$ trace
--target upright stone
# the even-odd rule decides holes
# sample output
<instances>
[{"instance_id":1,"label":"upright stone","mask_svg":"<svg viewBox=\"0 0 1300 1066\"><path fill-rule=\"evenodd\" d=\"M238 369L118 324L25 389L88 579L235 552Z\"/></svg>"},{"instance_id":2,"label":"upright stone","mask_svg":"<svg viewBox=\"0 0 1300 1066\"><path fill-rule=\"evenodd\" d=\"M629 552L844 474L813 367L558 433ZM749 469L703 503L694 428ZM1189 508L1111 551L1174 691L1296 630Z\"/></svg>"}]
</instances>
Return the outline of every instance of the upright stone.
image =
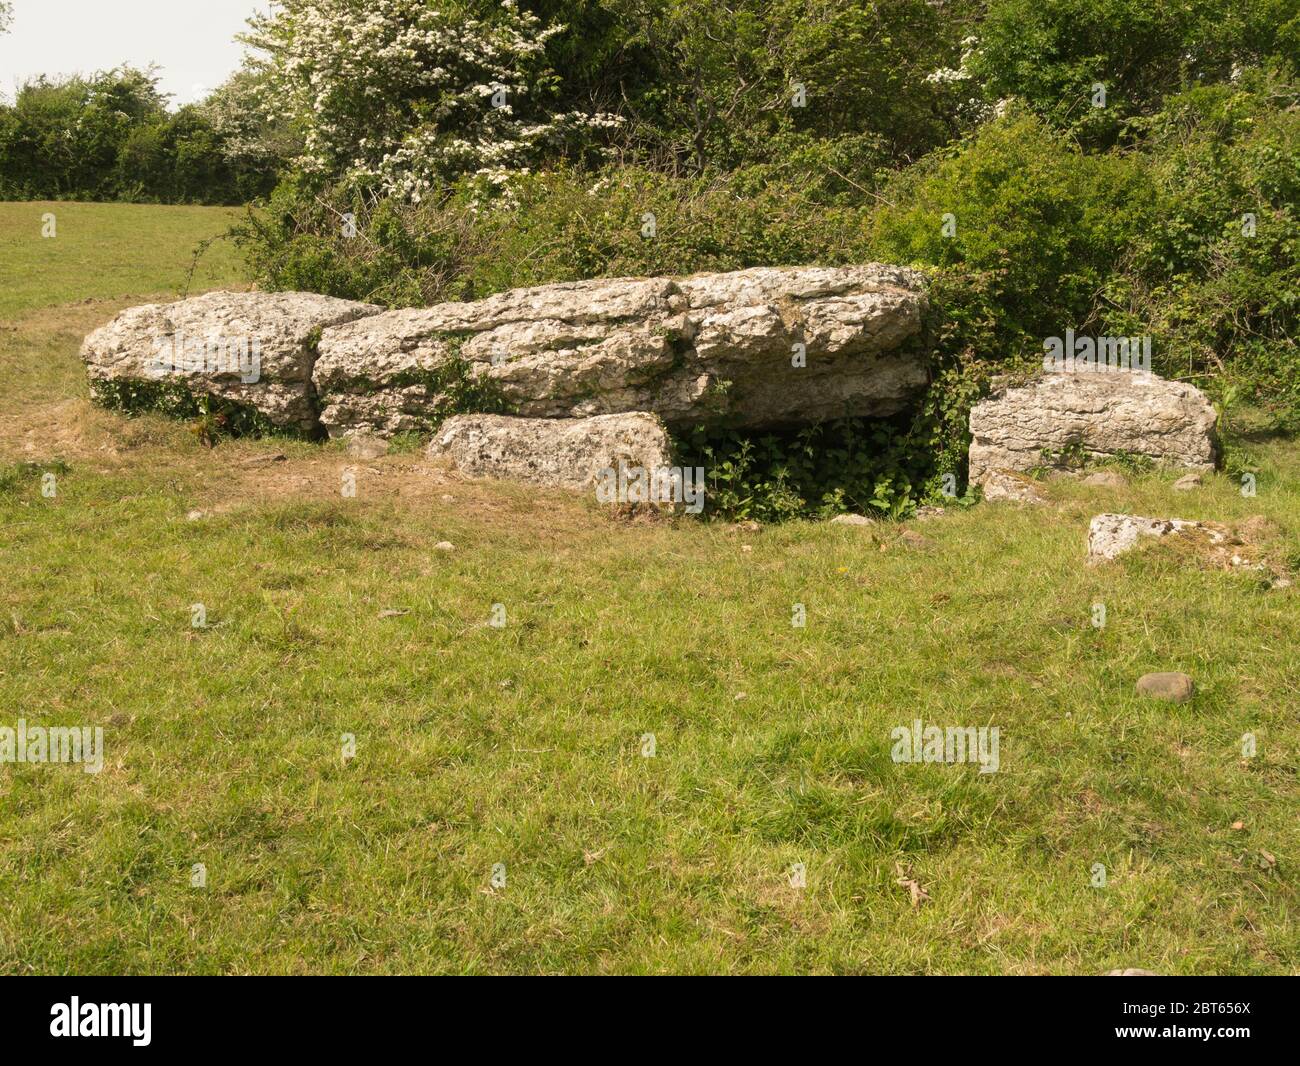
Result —
<instances>
[{"instance_id":1,"label":"upright stone","mask_svg":"<svg viewBox=\"0 0 1300 1066\"><path fill-rule=\"evenodd\" d=\"M1024 471L1040 465L1051 465L1051 453L1062 454L1075 449L1090 457L1111 457L1123 454L1146 456L1161 463L1198 470L1213 470L1216 461L1215 412L1205 395L1189 384L1165 380L1149 372L1100 371L1048 373L1028 385L1004 388L971 408L969 470L971 483L982 484L992 472Z\"/></svg>"}]
</instances>

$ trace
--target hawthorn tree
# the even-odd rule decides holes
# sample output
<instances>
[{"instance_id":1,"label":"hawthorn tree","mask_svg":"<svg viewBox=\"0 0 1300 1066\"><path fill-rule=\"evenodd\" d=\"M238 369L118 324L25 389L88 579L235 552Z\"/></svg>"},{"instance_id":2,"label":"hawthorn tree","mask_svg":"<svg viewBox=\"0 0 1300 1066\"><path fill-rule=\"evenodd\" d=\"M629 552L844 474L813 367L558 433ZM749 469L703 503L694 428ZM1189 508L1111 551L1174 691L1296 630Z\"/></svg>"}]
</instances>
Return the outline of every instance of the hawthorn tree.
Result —
<instances>
[{"instance_id":1,"label":"hawthorn tree","mask_svg":"<svg viewBox=\"0 0 1300 1066\"><path fill-rule=\"evenodd\" d=\"M483 0L284 0L272 14L253 17L243 40L259 54L251 62L264 76L257 82L266 119L284 121L299 139L295 166L308 175L367 186L414 202L465 175L475 175L498 187L577 133L618 124L613 116L549 110L559 80L546 63L546 42L560 30L519 9L513 0L490 4Z\"/></svg>"}]
</instances>

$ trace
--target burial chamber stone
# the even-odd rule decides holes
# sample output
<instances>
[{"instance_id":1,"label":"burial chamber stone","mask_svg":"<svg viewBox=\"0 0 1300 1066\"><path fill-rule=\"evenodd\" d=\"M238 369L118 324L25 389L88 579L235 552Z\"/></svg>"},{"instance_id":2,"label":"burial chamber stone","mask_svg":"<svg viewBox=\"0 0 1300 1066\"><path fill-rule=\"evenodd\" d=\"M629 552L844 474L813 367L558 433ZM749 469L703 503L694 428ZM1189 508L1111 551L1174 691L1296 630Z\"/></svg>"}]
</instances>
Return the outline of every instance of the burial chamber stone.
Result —
<instances>
[{"instance_id":1,"label":"burial chamber stone","mask_svg":"<svg viewBox=\"0 0 1300 1066\"><path fill-rule=\"evenodd\" d=\"M196 394L207 394L250 407L276 425L310 432L317 427L317 408L312 377L317 337L324 328L381 311L377 306L308 293L212 292L171 303L142 305L122 311L111 322L87 335L81 350L93 391L102 396L109 383L182 384Z\"/></svg>"},{"instance_id":2,"label":"burial chamber stone","mask_svg":"<svg viewBox=\"0 0 1300 1066\"><path fill-rule=\"evenodd\" d=\"M1125 454L1146 456L1163 464L1212 471L1217 457L1215 410L1203 393L1189 384L1167 380L1145 371L1092 370L1048 373L1027 385L1002 388L972 408L969 423L972 439L969 455L969 482L982 485L1004 472L1021 472L1052 463L1045 461L1044 451L1060 453L1075 447L1091 458Z\"/></svg>"},{"instance_id":3,"label":"burial chamber stone","mask_svg":"<svg viewBox=\"0 0 1300 1066\"><path fill-rule=\"evenodd\" d=\"M87 337L81 350L94 386L112 382L181 382L195 394L209 394L251 407L277 425L313 430L323 425L332 436L433 430L447 414L496 409L525 418L575 418L634 412L651 412L673 426L720 420L751 427L806 423L841 416L886 416L903 410L928 381L923 355L906 343L920 332L927 303L922 274L876 263L856 266L763 268L679 278L600 279L512 290L475 301L385 312L371 305L307 293L215 292L171 303L130 308Z\"/></svg>"},{"instance_id":4,"label":"burial chamber stone","mask_svg":"<svg viewBox=\"0 0 1300 1066\"><path fill-rule=\"evenodd\" d=\"M762 268L681 278L599 279L507 291L478 301L390 311L325 329L314 370L322 422L333 437L365 430L383 435L433 428L453 386L470 382L504 409L524 418L571 418L648 411L674 426L726 419L738 427L795 424L842 416L886 416L904 409L927 382L924 360L905 343L920 332L927 301L921 274L906 269L872 264L843 267Z\"/></svg>"},{"instance_id":5,"label":"burial chamber stone","mask_svg":"<svg viewBox=\"0 0 1300 1066\"><path fill-rule=\"evenodd\" d=\"M534 419L486 414L452 416L442 423L427 449L430 457L446 457L464 474L589 490L600 480L605 471L638 470L650 473L670 467L673 448L660 419L647 413L624 413L573 419Z\"/></svg>"}]
</instances>

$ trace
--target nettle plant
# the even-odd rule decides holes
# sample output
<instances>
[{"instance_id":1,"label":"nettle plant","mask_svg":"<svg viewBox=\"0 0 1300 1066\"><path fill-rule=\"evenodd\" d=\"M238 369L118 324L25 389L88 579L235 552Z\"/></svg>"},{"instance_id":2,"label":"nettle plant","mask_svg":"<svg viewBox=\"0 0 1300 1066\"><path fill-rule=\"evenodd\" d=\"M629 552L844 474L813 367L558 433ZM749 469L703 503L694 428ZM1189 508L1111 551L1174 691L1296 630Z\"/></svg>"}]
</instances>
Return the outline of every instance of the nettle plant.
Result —
<instances>
[{"instance_id":1,"label":"nettle plant","mask_svg":"<svg viewBox=\"0 0 1300 1066\"><path fill-rule=\"evenodd\" d=\"M284 0L272 14L253 17L243 41L263 56L250 62L261 74L259 100L268 120L287 122L301 141L295 164L304 174L356 183L415 203L460 177L478 176L487 191L504 191L513 176L576 134L620 123L613 115L550 111L545 104L558 87L558 77L546 66L545 45L563 27L547 26L510 0L492 4L479 0Z\"/></svg>"}]
</instances>

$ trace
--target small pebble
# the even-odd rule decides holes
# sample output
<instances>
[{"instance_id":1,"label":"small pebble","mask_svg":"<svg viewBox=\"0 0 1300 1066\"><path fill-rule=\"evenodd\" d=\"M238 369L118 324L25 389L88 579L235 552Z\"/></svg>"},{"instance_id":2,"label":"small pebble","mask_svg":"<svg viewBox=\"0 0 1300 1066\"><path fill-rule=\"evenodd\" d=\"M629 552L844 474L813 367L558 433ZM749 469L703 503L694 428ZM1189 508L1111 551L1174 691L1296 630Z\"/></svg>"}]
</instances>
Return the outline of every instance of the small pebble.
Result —
<instances>
[{"instance_id":1,"label":"small pebble","mask_svg":"<svg viewBox=\"0 0 1300 1066\"><path fill-rule=\"evenodd\" d=\"M1170 702L1184 702L1190 699L1194 692L1194 682L1190 676L1177 672L1157 672L1144 675L1137 681L1136 689L1139 694Z\"/></svg>"}]
</instances>

